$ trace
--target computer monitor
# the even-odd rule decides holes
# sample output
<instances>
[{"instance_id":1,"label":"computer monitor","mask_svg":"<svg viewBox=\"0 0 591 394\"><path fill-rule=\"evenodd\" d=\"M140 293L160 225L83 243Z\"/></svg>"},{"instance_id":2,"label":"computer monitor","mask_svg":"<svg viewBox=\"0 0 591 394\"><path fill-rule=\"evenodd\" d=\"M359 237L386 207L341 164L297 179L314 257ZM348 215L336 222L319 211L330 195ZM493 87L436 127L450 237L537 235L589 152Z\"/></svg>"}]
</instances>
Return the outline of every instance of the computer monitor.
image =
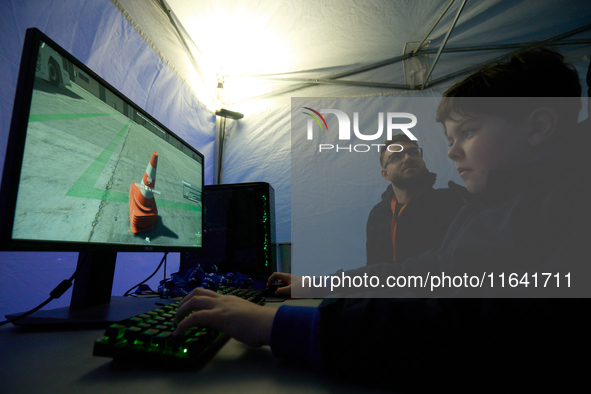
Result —
<instances>
[{"instance_id":1,"label":"computer monitor","mask_svg":"<svg viewBox=\"0 0 591 394\"><path fill-rule=\"evenodd\" d=\"M178 252L199 250L202 246L203 155L143 110L37 29L27 29L19 74L0 192L0 249L5 250L28 251L79 251L79 273L75 280L68 316L78 315L88 319L87 310L110 302L116 256L117 252Z\"/></svg>"}]
</instances>

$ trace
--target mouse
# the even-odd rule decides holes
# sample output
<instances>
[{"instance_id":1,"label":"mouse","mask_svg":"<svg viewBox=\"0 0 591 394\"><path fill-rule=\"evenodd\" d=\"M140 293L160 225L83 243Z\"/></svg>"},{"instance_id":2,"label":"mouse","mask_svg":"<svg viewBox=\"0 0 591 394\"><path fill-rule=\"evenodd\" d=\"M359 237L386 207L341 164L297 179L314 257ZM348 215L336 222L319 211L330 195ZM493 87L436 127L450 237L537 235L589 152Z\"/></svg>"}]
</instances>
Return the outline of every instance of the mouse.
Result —
<instances>
[{"instance_id":1,"label":"mouse","mask_svg":"<svg viewBox=\"0 0 591 394\"><path fill-rule=\"evenodd\" d=\"M287 286L287 284L283 282L275 282L270 285L266 287L261 291L261 295L266 298L269 297L269 298L273 298L274 297L279 298L279 296L276 296L275 293L277 289ZM282 297L280 298L284 298L286 297Z\"/></svg>"}]
</instances>

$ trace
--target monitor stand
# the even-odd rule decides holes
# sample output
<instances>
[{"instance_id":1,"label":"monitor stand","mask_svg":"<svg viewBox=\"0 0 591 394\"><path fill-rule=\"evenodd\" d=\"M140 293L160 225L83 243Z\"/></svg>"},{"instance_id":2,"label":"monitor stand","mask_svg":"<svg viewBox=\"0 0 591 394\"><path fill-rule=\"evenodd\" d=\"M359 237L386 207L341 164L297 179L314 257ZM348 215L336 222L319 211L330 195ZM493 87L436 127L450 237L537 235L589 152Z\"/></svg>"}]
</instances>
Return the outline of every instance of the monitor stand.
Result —
<instances>
[{"instance_id":1,"label":"monitor stand","mask_svg":"<svg viewBox=\"0 0 591 394\"><path fill-rule=\"evenodd\" d=\"M77 264L78 272L74 281L71 302L69 307L38 311L13 323L18 326L29 327L58 326L81 326L104 327L112 323L121 321L157 308L159 304L167 304L174 301L157 298L111 297L117 252L80 252ZM15 318L23 313L6 315L7 319Z\"/></svg>"}]
</instances>

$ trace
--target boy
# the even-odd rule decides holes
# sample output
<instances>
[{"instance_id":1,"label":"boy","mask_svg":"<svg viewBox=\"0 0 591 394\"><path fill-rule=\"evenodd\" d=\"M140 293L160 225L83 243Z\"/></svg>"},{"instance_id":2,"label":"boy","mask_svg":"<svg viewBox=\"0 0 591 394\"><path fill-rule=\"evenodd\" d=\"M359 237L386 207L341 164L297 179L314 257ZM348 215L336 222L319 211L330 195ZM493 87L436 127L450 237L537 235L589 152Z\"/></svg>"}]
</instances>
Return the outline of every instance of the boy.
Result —
<instances>
[{"instance_id":1,"label":"boy","mask_svg":"<svg viewBox=\"0 0 591 394\"><path fill-rule=\"evenodd\" d=\"M457 298L389 299L326 299L318 309L283 306L277 310L248 305L242 301L199 290L183 300L178 317L197 311L181 321L175 334L193 325L212 325L251 345L270 344L274 354L282 358L307 360L338 376L350 378L355 376L367 383L383 384L390 388L420 390L448 385L456 391L513 390L556 383L569 386L580 375L574 369L581 364L573 353L585 354L590 347L587 338L590 327L587 300L526 298L504 299L491 297L520 296L529 290L528 296L587 296L587 271L590 210L589 156L586 151L590 141L588 130L575 130L581 89L576 71L564 63L561 54L542 48L521 51L504 63L485 68L449 89L438 110L438 120L443 123L450 145L449 155L467 186L467 204L454 219L440 249L399 263L373 266L375 272L400 275L429 272L435 274L446 273L451 275L493 273L493 280L504 274L560 273L563 286L533 287L530 275L528 288L523 282L514 289L489 283L481 288L450 286L441 294ZM572 272L570 287L565 288L564 275Z\"/></svg>"}]
</instances>

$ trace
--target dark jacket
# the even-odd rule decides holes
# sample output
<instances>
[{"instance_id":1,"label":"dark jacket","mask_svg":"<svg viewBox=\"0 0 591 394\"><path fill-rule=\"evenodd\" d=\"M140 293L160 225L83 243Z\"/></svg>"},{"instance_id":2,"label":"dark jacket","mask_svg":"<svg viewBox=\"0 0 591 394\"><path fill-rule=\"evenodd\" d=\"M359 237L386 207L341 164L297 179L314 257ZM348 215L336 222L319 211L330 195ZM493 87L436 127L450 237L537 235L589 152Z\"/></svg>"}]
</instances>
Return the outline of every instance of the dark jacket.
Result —
<instances>
[{"instance_id":1,"label":"dark jacket","mask_svg":"<svg viewBox=\"0 0 591 394\"><path fill-rule=\"evenodd\" d=\"M402 260L419 254L430 249L435 249L439 247L453 218L464 203L462 197L457 193L449 189L434 189L436 174L428 173L422 185L406 205L397 220L396 241L396 260ZM393 257L393 248L390 229L392 218L391 202L395 193L389 184L382 196L382 201L372 208L368 218L366 234L367 238L366 246L367 260L367 265L391 262Z\"/></svg>"},{"instance_id":2,"label":"dark jacket","mask_svg":"<svg viewBox=\"0 0 591 394\"><path fill-rule=\"evenodd\" d=\"M497 283L479 288L448 288L456 296L474 296L479 298L406 298L326 299L319 308L317 321L321 364L328 370L342 378L359 377L365 383L380 383L395 389L403 388L432 390L444 388L467 392L540 390L557 383L562 391L578 380L584 379L590 362L579 359L591 351L590 286L589 243L591 239L591 156L587 151L591 145L589 129L567 139L521 169L511 172L490 173L489 194L483 199L468 196L468 204L459 212L439 250L427 252L399 264L380 264L356 272L396 274L427 273L452 275L494 273ZM507 280L510 273L529 274L529 283L522 282L512 289ZM546 285L539 280L543 273L560 274L561 284L559 289L553 275ZM499 274L505 274L504 288L500 285ZM535 289L532 275L538 273L538 283ZM570 285L564 278L570 272ZM503 298L520 295L526 298ZM346 273L356 275L355 269Z\"/></svg>"}]
</instances>

